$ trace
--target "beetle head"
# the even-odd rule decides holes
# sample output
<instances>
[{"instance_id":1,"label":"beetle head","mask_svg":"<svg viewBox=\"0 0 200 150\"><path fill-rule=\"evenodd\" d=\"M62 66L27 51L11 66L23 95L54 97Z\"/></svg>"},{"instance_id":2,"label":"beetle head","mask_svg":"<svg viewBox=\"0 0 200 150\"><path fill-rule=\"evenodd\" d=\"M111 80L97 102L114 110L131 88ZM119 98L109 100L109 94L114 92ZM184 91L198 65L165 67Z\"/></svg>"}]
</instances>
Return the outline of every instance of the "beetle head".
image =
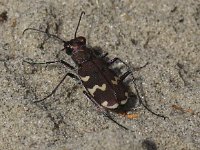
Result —
<instances>
[{"instance_id":1,"label":"beetle head","mask_svg":"<svg viewBox=\"0 0 200 150\"><path fill-rule=\"evenodd\" d=\"M64 42L64 49L65 49L67 54L69 55L73 55L72 54L77 52L82 49L82 47L86 46L86 41L85 37L84 37L81 36L77 37L69 41Z\"/></svg>"}]
</instances>

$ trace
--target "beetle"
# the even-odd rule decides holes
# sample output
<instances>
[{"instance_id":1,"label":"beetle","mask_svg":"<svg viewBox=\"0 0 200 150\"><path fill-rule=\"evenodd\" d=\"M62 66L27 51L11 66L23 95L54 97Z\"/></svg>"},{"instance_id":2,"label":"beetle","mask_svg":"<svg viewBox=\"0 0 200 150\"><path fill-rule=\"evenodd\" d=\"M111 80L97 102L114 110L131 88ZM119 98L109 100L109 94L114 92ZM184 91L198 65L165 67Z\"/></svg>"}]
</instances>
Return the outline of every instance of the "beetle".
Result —
<instances>
[{"instance_id":1,"label":"beetle","mask_svg":"<svg viewBox=\"0 0 200 150\"><path fill-rule=\"evenodd\" d=\"M80 80L85 89L83 93L87 96L87 98L93 102L96 106L96 107L100 109L103 114L117 124L127 130L127 128L120 124L116 121L110 116L109 111L115 111L127 103L129 97L127 85L124 84L124 80L127 76L131 75L132 76L138 98L141 104L148 110L155 115L162 117L164 116L155 113L148 108L142 101L139 95L138 90L134 81L135 80L129 66L119 58L115 58L111 60L107 61L104 58L109 54L107 53L101 56L96 56L93 51L93 49L86 47L86 38L82 36L76 36L80 23L81 19L85 12L82 12L79 19L78 24L76 28L74 38L68 41L63 40L57 36L44 31L32 28L28 28L23 31L23 35L27 30L33 30L47 34L50 37L52 37L64 43L64 47L63 49L67 55L71 56L72 60L76 63L76 67L63 60L44 62L42 63L32 62L24 60L26 62L30 64L45 64L60 63L72 70L76 70L78 72L75 74L71 73L67 73L51 93L44 98L40 100L35 101L35 103L43 101L49 97L54 94L57 89L65 79L68 75L69 76L75 79ZM122 63L129 69L123 75L119 76L116 74L114 70L110 68L117 60Z\"/></svg>"}]
</instances>

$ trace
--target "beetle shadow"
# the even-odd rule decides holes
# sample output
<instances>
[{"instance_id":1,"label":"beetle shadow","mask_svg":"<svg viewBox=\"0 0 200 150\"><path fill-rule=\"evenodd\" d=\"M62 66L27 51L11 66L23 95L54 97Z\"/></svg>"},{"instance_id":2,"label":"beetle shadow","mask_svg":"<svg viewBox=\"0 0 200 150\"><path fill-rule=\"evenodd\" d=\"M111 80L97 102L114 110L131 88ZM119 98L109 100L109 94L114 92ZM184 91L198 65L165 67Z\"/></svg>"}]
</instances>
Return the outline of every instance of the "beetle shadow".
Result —
<instances>
[{"instance_id":1,"label":"beetle shadow","mask_svg":"<svg viewBox=\"0 0 200 150\"><path fill-rule=\"evenodd\" d=\"M103 51L101 47L96 46L94 47L89 47L89 48L96 57L103 58L101 57L105 55L103 54L105 54L107 53ZM105 60L107 61L110 59L106 57L105 58Z\"/></svg>"}]
</instances>

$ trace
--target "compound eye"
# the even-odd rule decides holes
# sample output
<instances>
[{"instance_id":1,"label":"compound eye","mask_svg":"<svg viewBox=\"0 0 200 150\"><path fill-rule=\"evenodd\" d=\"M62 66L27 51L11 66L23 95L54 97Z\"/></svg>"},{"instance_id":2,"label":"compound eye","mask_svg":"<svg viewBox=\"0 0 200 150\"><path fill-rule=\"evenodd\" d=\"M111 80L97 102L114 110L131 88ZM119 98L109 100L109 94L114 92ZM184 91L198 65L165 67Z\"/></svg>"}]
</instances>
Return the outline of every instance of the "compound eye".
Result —
<instances>
[{"instance_id":1,"label":"compound eye","mask_svg":"<svg viewBox=\"0 0 200 150\"><path fill-rule=\"evenodd\" d=\"M73 49L69 47L66 47L66 52L68 55L72 55L72 53Z\"/></svg>"},{"instance_id":2,"label":"compound eye","mask_svg":"<svg viewBox=\"0 0 200 150\"><path fill-rule=\"evenodd\" d=\"M66 41L64 44L64 48L65 48L67 54L70 55L72 54L73 49L71 47L71 42L70 41Z\"/></svg>"}]
</instances>

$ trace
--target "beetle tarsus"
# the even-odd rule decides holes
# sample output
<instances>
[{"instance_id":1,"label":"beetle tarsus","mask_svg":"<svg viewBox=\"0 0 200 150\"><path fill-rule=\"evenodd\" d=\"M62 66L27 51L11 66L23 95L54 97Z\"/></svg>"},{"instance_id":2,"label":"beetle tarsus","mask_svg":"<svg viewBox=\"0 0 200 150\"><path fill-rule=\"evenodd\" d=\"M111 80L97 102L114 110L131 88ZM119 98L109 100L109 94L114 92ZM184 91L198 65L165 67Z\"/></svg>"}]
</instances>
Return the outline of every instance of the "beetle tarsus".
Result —
<instances>
[{"instance_id":1,"label":"beetle tarsus","mask_svg":"<svg viewBox=\"0 0 200 150\"><path fill-rule=\"evenodd\" d=\"M133 82L136 92L136 94L140 103L141 103L143 107L154 115L158 116L159 117L164 118L164 120L167 118L169 118L165 116L154 112L145 105L142 100L139 94L139 91L137 87L135 82Z\"/></svg>"}]
</instances>

